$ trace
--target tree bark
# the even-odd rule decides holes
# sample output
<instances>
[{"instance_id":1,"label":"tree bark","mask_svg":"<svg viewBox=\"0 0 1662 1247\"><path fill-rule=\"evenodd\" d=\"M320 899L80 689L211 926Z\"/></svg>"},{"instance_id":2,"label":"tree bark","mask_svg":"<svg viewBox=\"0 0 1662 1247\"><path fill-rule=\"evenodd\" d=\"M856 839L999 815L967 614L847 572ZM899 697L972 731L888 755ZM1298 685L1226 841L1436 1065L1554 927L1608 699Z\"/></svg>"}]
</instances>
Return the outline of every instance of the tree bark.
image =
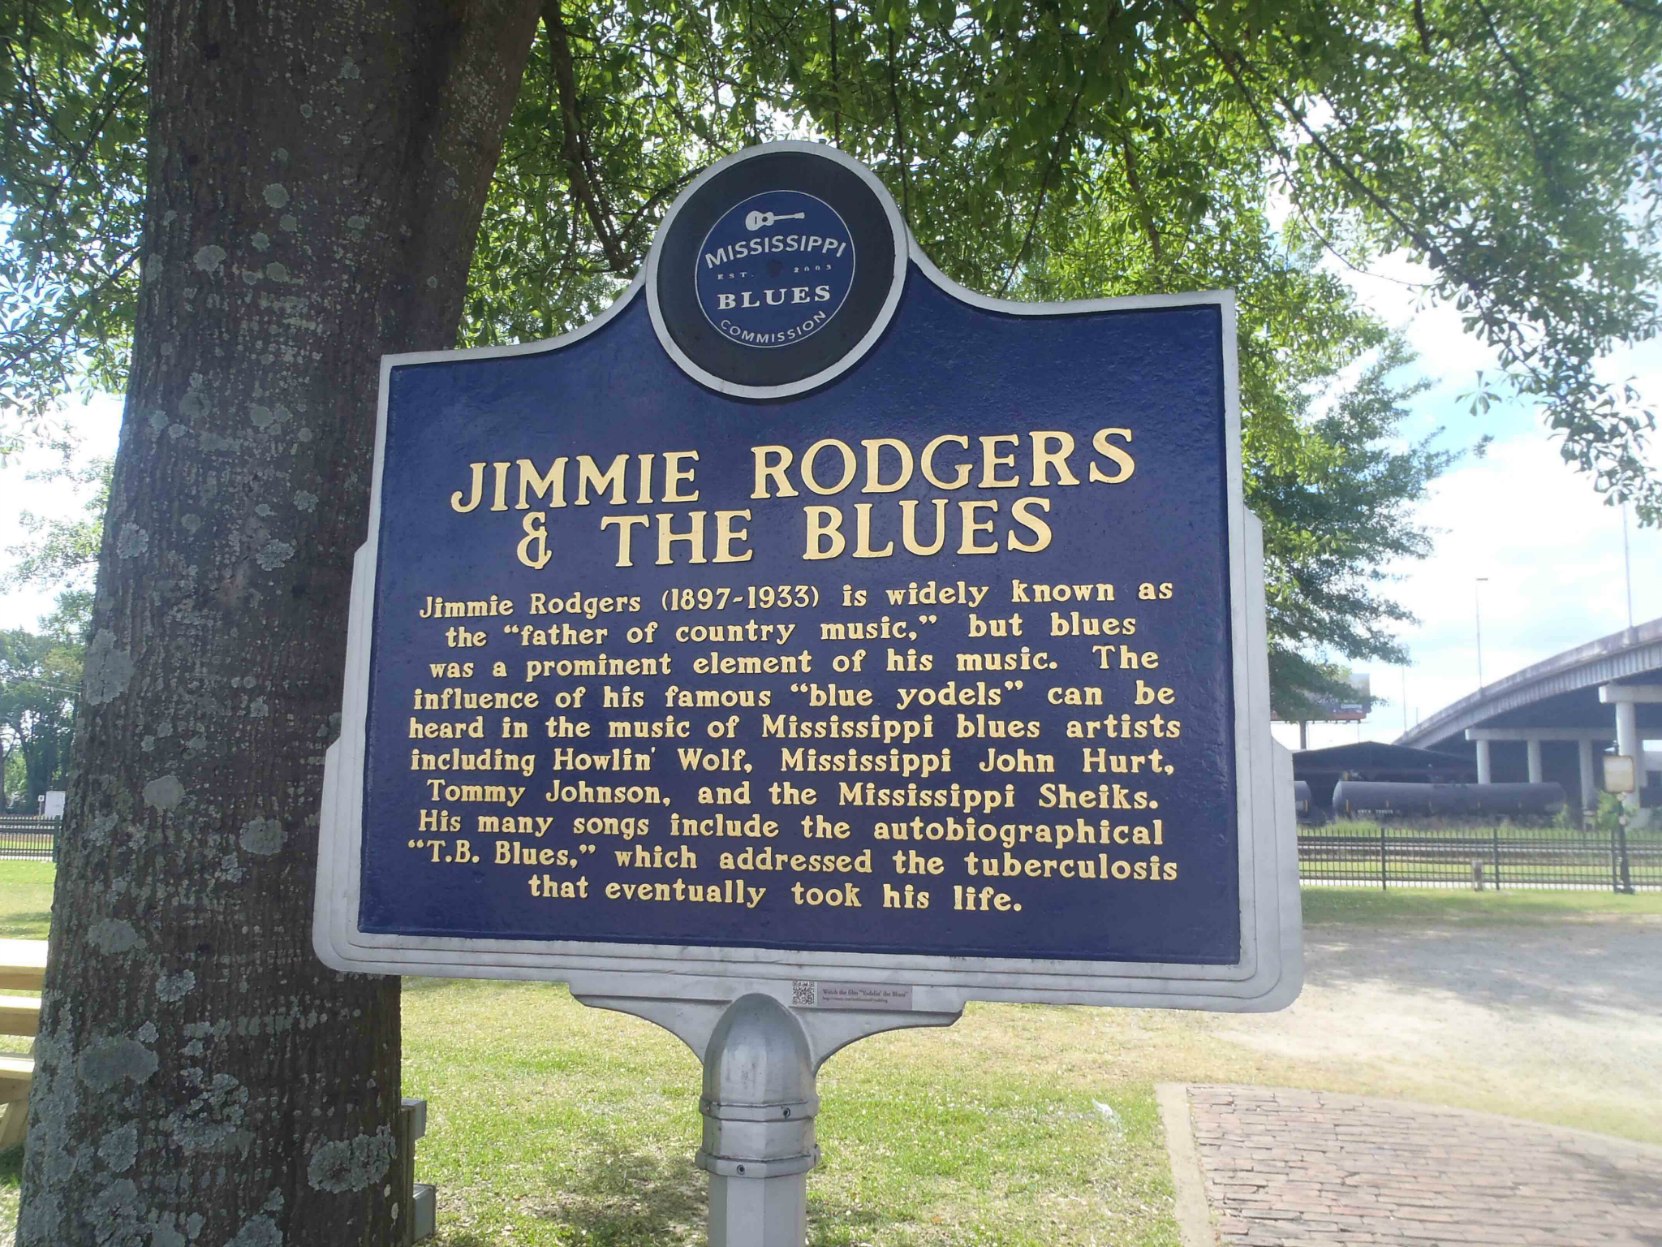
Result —
<instances>
[{"instance_id":1,"label":"tree bark","mask_svg":"<svg viewBox=\"0 0 1662 1247\"><path fill-rule=\"evenodd\" d=\"M323 751L337 733L351 558L365 534L379 354L452 346L479 217L535 27L538 0L158 0L150 9L146 39L151 107L142 290L122 437L112 486L56 900L24 1178L19 1247L257 1247L392 1244L407 1210L393 1180L400 1051L397 981L331 973L313 958L310 931Z\"/></svg>"}]
</instances>

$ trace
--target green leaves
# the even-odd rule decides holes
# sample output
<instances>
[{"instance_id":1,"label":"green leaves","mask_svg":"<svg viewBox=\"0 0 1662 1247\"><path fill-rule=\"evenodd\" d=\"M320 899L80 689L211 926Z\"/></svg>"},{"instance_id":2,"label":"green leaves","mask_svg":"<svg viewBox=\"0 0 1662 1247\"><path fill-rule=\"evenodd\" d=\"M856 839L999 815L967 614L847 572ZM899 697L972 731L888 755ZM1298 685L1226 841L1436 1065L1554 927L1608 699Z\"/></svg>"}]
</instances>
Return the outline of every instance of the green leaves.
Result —
<instances>
[{"instance_id":1,"label":"green leaves","mask_svg":"<svg viewBox=\"0 0 1662 1247\"><path fill-rule=\"evenodd\" d=\"M1399 343L1390 340L1364 368L1354 384L1330 394L1308 385L1296 393L1294 417L1274 431L1274 447L1258 444L1259 453L1248 455L1247 492L1249 504L1264 522L1268 624L1272 639L1272 694L1279 711L1289 715L1312 694L1332 691L1333 668L1319 658L1330 654L1402 664L1406 657L1396 641L1393 626L1411 618L1387 591L1391 566L1430 553L1429 536L1406 518L1404 502L1417 498L1453 458L1427 441L1403 447L1395 436L1407 403L1425 384L1403 386L1394 379L1409 359Z\"/></svg>"},{"instance_id":2,"label":"green leaves","mask_svg":"<svg viewBox=\"0 0 1662 1247\"><path fill-rule=\"evenodd\" d=\"M1361 562L1414 544L1385 516L1387 487L1411 500L1439 464L1424 446L1393 466L1372 456L1390 431L1364 409L1393 403L1384 372L1350 403L1319 399L1323 382L1385 344L1329 270L1402 251L1430 267L1434 298L1454 305L1500 360L1471 403L1530 402L1595 488L1631 499L1643 520L1662 523L1662 488L1644 464L1656 417L1636 390L1600 377L1600 357L1657 332L1662 206L1662 11L1617 0L1387 0L1386 4L1272 0L1057 3L1053 0L561 0L548 3L478 237L462 338L468 344L545 338L584 321L612 300L641 262L662 212L699 168L745 144L788 135L825 137L870 164L894 191L927 252L954 278L983 291L1043 299L1227 286L1239 291L1248 460L1271 538L1278 643L1365 657L1389 653L1381 611ZM136 288L144 105L136 9L81 0L31 0L0 13L0 97L15 101L0 148L0 447L73 383L119 384ZM1342 505L1345 473L1379 480Z\"/></svg>"},{"instance_id":3,"label":"green leaves","mask_svg":"<svg viewBox=\"0 0 1662 1247\"><path fill-rule=\"evenodd\" d=\"M21 755L22 768L4 767L5 791L0 794L0 808L14 802L32 813L35 800L50 787L63 785L69 756L74 704L81 678L82 644L51 635L39 635L23 630L0 631L0 756Z\"/></svg>"},{"instance_id":4,"label":"green leaves","mask_svg":"<svg viewBox=\"0 0 1662 1247\"><path fill-rule=\"evenodd\" d=\"M143 188L144 94L137 11L78 0L32 0L0 9L0 99L11 101L0 135L0 451L23 432L37 430L53 402L73 385L118 389L124 377L137 279L137 243Z\"/></svg>"}]
</instances>

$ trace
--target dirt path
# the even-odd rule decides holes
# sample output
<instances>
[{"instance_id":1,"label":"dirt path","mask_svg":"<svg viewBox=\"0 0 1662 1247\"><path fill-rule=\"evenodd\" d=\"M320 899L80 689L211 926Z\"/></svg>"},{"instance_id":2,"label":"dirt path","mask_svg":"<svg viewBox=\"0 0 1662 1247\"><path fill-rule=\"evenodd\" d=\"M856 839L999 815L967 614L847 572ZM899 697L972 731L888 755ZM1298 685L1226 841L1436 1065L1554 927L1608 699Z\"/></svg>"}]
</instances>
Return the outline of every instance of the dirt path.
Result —
<instances>
[{"instance_id":1,"label":"dirt path","mask_svg":"<svg viewBox=\"0 0 1662 1247\"><path fill-rule=\"evenodd\" d=\"M1307 928L1307 986L1299 1002L1280 1015L1217 1017L1215 1032L1243 1046L1290 1059L1350 1068L1360 1082L1392 1087L1461 1085L1471 1093L1457 1097L1470 1105L1617 1130L1636 1138L1662 1138L1645 1105L1662 1104L1662 921L1579 921L1551 926L1444 927L1410 931L1390 927L1319 925Z\"/></svg>"}]
</instances>

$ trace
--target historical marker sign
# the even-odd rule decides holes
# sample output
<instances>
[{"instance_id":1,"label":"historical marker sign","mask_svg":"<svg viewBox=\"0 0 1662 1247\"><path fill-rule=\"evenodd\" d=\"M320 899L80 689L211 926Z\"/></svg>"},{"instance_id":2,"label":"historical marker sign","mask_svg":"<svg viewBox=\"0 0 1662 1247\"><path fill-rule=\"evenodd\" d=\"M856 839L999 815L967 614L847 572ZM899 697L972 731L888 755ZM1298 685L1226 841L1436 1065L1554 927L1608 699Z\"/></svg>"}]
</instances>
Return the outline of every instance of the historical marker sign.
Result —
<instances>
[{"instance_id":1,"label":"historical marker sign","mask_svg":"<svg viewBox=\"0 0 1662 1247\"><path fill-rule=\"evenodd\" d=\"M916 251L882 186L857 163L821 147L778 143L723 161L692 186L668 216L641 280L599 321L552 343L385 359L371 535L359 558L342 737L329 758L316 940L328 963L349 970L554 978L621 995L781 991L814 1009L944 1009L973 997L1269 1009L1297 994L1300 956L1289 769L1269 739L1258 543L1241 499L1232 302L1219 294L1036 306L995 303L952 286Z\"/></svg>"}]
</instances>

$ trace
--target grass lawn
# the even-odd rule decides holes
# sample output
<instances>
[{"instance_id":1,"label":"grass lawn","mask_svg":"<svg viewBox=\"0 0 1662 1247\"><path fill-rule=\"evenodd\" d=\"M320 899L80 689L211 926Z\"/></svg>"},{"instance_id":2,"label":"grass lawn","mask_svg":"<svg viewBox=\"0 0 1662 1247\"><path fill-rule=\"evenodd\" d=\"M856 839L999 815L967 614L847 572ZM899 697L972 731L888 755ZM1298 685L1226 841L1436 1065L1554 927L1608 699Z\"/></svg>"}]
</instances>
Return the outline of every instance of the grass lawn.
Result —
<instances>
[{"instance_id":1,"label":"grass lawn","mask_svg":"<svg viewBox=\"0 0 1662 1247\"><path fill-rule=\"evenodd\" d=\"M903 1032L862 1041L832 1059L821 1073L818 1135L825 1159L810 1181L814 1244L877 1243L1124 1244L1177 1246L1164 1148L1152 1087L1134 1054L1115 1052L1097 1026L1104 1012L1020 1006L975 1006L950 1030ZM582 1008L562 989L548 986L424 981L407 984L405 1092L429 1099L429 1131L417 1154L421 1174L440 1185L445 1247L515 1244L654 1244L703 1242L705 1175L691 1164L699 1136L697 1062L677 1040L641 1021Z\"/></svg>"},{"instance_id":2,"label":"grass lawn","mask_svg":"<svg viewBox=\"0 0 1662 1247\"><path fill-rule=\"evenodd\" d=\"M0 938L44 939L48 936L55 867L50 861L0 861Z\"/></svg>"},{"instance_id":3,"label":"grass lawn","mask_svg":"<svg viewBox=\"0 0 1662 1247\"><path fill-rule=\"evenodd\" d=\"M1434 1069L1411 1086L1337 1063L1280 1059L1228 1041L1205 1014L973 1004L952 1029L897 1032L861 1042L834 1057L821 1072L818 1135L825 1159L810 1177L811 1242L822 1247L880 1244L1176 1247L1169 1172L1152 1088L1157 1081L1248 1081L1469 1103L1460 1086L1439 1084ZM429 1102L428 1135L418 1149L418 1174L440 1187L440 1247L646 1247L703 1241L705 1176L691 1164L699 1137L697 1062L677 1040L640 1020L583 1008L557 985L407 979L404 992L405 1092ZM1315 927L1662 920L1662 894L1623 897L1596 893L1469 893L1306 889L1306 920ZM0 862L0 934L44 935L51 867ZM0 1227L16 1216L16 1153L0 1159ZM1553 1116L1567 1124L1600 1124L1569 1103ZM1481 1104L1541 1115L1538 1104Z\"/></svg>"},{"instance_id":4,"label":"grass lawn","mask_svg":"<svg viewBox=\"0 0 1662 1247\"><path fill-rule=\"evenodd\" d=\"M1626 918L1662 919L1662 891L1646 891L1627 896L1609 891L1516 891L1427 890L1305 886L1302 893L1306 924L1343 923L1394 925L1540 925L1572 921L1602 921Z\"/></svg>"}]
</instances>

